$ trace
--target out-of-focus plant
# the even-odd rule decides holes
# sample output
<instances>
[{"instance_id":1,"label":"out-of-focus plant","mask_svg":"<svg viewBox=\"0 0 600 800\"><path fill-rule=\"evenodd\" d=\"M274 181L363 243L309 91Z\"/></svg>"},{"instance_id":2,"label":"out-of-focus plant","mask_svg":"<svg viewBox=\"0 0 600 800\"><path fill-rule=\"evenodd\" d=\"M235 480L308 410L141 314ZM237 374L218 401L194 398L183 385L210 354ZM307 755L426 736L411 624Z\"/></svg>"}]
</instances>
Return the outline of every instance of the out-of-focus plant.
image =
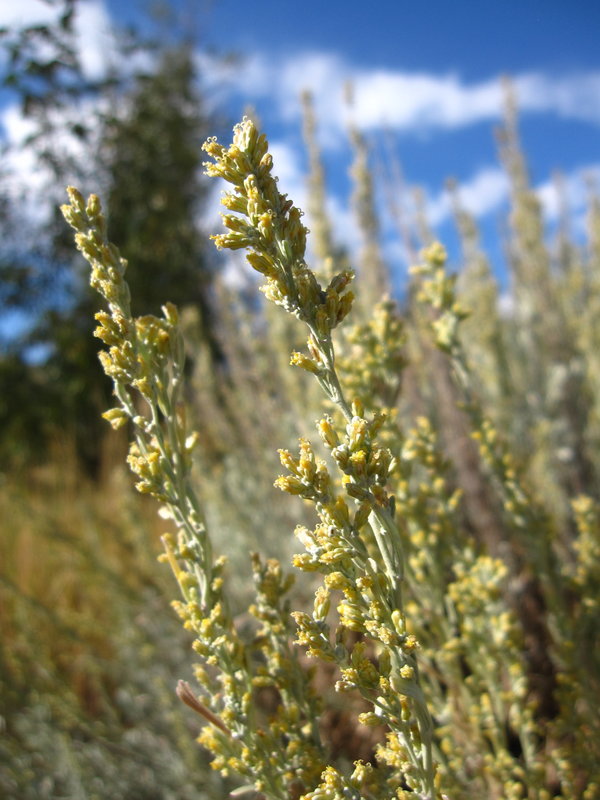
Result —
<instances>
[{"instance_id":1,"label":"out-of-focus plant","mask_svg":"<svg viewBox=\"0 0 600 800\"><path fill-rule=\"evenodd\" d=\"M122 469L94 485L77 471L77 458L63 444L47 465L23 474L3 475L0 484L0 516L5 523L0 541L0 697L0 795L7 800L49 800L57 797L170 798L208 798L226 793L227 787L217 774L207 775L207 757L193 744L193 720L186 719L185 710L172 704L172 686L178 676L193 675L188 656L189 640L167 607L169 577L156 572L157 543L151 541L159 522L143 500L130 492Z\"/></svg>"}]
</instances>

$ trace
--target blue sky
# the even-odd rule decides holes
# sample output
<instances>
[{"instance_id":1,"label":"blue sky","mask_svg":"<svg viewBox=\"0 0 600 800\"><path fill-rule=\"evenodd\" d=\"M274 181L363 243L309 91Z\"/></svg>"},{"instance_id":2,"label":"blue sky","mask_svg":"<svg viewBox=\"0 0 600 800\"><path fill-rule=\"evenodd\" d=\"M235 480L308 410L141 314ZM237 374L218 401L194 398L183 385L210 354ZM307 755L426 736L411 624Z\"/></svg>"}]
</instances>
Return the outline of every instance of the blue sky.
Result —
<instances>
[{"instance_id":1,"label":"blue sky","mask_svg":"<svg viewBox=\"0 0 600 800\"><path fill-rule=\"evenodd\" d=\"M428 0L421 2L405 0L366 3L350 0L306 1L301 4L263 0L246 5L236 0L214 0L208 7L207 39L222 49L227 46L244 51L267 49L283 53L310 49L338 51L353 62L364 66L433 71L460 70L466 79L476 79L508 69L523 70L543 67L564 70L597 67L600 5L594 0Z\"/></svg>"},{"instance_id":2,"label":"blue sky","mask_svg":"<svg viewBox=\"0 0 600 800\"><path fill-rule=\"evenodd\" d=\"M239 113L247 101L255 106L282 163L284 187L302 200L302 174L305 163L301 145L298 93L305 85L313 90L321 129L321 141L331 187L331 208L345 237L352 237L352 220L347 198L349 152L345 140L346 112L341 101L344 82L349 78L355 86L356 104L353 119L372 145L377 169L385 169L385 143L392 136L407 184L423 186L430 216L440 236L452 244L454 238L445 180L451 176L460 183L462 200L477 217L501 279L504 270L498 238L506 210L506 184L498 159L494 129L501 121L502 93L498 84L502 75L512 76L521 111L520 128L533 182L545 206L550 231L557 212L557 198L552 185L554 173L562 172L578 234L584 229L586 174L600 172L600 3L589 0L542 0L386 2L257 2L247 7L233 0L214 2L207 17L206 39L218 51L228 48L246 54L246 64L238 77L238 91L232 90L227 101ZM403 255L394 245L384 219L389 257L396 260L399 281L404 270Z\"/></svg>"},{"instance_id":3,"label":"blue sky","mask_svg":"<svg viewBox=\"0 0 600 800\"><path fill-rule=\"evenodd\" d=\"M445 0L384 2L256 0L247 3L240 0L178 0L203 47L198 54L205 90L222 113L234 123L249 105L255 108L270 139L283 189L301 205L305 202L306 159L302 144L299 95L303 88L311 88L315 98L320 140L329 181L329 207L341 240L357 247L358 241L348 196L350 153L346 138L349 120L362 131L373 149L375 169L384 172L389 161L386 146L391 139L407 185L423 187L430 220L457 260L446 178L456 178L462 201L477 217L500 277L504 276L498 236L506 211L507 184L498 161L494 130L501 120L502 94L499 77L511 75L521 111L521 133L534 185L544 205L550 233L558 209L552 174L562 172L577 234L584 230L587 173L600 176L600 3L596 0ZM82 0L79 27L88 72L100 72L108 49L102 29L112 20L138 19L142 3L119 0ZM384 244L400 285L406 266L403 250L397 245L390 221L383 212ZM39 0L23 0L0 9L0 23L17 12L31 19L47 6ZM24 127L14 109L4 108L2 120L10 138ZM343 102L344 84L351 80L356 98L351 112ZM234 67L225 67L221 55L234 52L240 59Z\"/></svg>"}]
</instances>

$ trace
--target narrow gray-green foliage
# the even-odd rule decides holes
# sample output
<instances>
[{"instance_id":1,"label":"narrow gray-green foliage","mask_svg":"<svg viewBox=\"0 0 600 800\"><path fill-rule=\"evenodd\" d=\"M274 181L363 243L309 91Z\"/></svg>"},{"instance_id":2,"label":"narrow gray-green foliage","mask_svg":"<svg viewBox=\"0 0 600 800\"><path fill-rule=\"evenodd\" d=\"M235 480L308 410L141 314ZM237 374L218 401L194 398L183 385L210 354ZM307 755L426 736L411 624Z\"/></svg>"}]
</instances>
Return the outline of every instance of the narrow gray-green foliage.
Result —
<instances>
[{"instance_id":1,"label":"narrow gray-green foliage","mask_svg":"<svg viewBox=\"0 0 600 800\"><path fill-rule=\"evenodd\" d=\"M230 147L209 139L207 173L231 184L223 199L225 232L214 237L217 247L245 251L248 264L264 278L263 294L306 335L306 345L290 353L298 374L320 386L324 404L317 422L318 440L311 442L293 400L293 421L302 432L297 452L288 445L279 451L284 472L274 484L310 508L295 532L302 549L291 564L315 582L314 601L292 610L291 579L276 560L252 556L253 598L246 615L236 618L231 610L231 578L223 558L212 554L220 531L209 532L206 494L196 483L219 487L209 468L210 419L200 416L198 435L190 430L184 399L184 339L175 307L166 304L162 317L132 317L124 261L108 239L99 201L70 190L70 204L63 209L109 310L98 313L103 366L115 385L116 406L104 415L115 428L130 424L134 437L129 459L139 490L152 495L176 531L163 537L165 555L180 589L175 609L194 638L200 694L183 682L177 693L205 725L199 742L211 752L213 768L269 798L469 800L476 797L587 800L600 797L595 700L598 695L597 602L600 512L593 488L599 461L589 446L597 432L596 329L587 309L575 319L573 310L583 304L582 280L594 308L599 290L593 272L572 258L569 280L551 273L538 210L529 187L510 118L504 154L513 185L512 257L519 302L511 321L500 315L491 275L479 256L472 221L462 218L462 234L473 266L464 278L469 302L489 311L485 329L473 327L441 244L429 245L415 268L410 313L403 315L389 298L377 305L371 296L355 310L350 269L329 275L324 286L306 261L306 234L301 211L278 189L266 138L248 118L236 127ZM307 658L355 711L353 725L372 731L371 758L348 765L329 752L322 703L316 695ZM538 464L517 438L528 419L527 441L550 457L542 483ZM424 365L409 362L417 352L438 372L437 397L423 383ZM564 389L574 377L585 389L580 420ZM289 330L272 326L267 334L268 349L289 345ZM473 443L459 450L450 446L453 420ZM471 524L477 498L494 526ZM290 398L283 381L273 380L271 392ZM258 438L239 447L260 457ZM511 363L521 364L509 381L500 372ZM230 420L243 421L233 393ZM194 475L194 449L202 450L200 474ZM557 503L544 502L556 486ZM561 345L557 330L569 332Z\"/></svg>"}]
</instances>

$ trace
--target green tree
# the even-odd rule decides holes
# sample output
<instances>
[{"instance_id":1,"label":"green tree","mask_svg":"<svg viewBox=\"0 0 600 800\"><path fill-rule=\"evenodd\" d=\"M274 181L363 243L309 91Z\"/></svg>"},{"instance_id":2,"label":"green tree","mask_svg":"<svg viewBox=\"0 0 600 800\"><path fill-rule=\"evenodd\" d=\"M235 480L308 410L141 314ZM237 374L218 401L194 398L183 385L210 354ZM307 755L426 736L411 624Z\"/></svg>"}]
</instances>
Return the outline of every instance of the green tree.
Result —
<instances>
[{"instance_id":1,"label":"green tree","mask_svg":"<svg viewBox=\"0 0 600 800\"><path fill-rule=\"evenodd\" d=\"M7 56L4 84L19 93L23 110L35 123L36 132L28 144L56 187L92 174L104 187L109 204L111 235L132 263L130 274L139 313L157 312L164 299L197 306L213 362L222 360L209 313L210 274L204 255L206 248L198 223L204 191L200 182L200 144L207 134L191 44L170 43L168 47L114 33L123 56L118 69L92 86L83 77L72 31L78 0L62 0L55 24L1 32ZM81 273L82 263L65 244L65 228L52 211L42 229L24 239L35 244L11 252L11 235L3 236L0 260L0 299L23 311L35 324L25 337L11 341L0 361L1 394L15 396L13 382L16 369L36 389L27 395L32 400L14 409L11 403L0 405L0 423L4 432L0 448L14 453L11 430L34 431L24 452L44 452L47 432L59 430L74 438L83 461L92 471L96 467L104 425L98 416L109 400L110 386L97 369L98 341L92 337L95 301ZM52 135L61 117L70 133L80 138L79 159L69 162L61 144L65 137ZM77 101L95 96L102 100L77 128L73 123ZM41 344L48 357L29 372L28 357L32 347ZM143 49L152 59L144 58L145 70L136 69L135 55ZM4 424L16 412L24 424L9 427ZM10 214L0 209L4 230L10 226ZM34 405L42 405L44 426L39 424L40 412ZM111 114L100 111L109 106Z\"/></svg>"},{"instance_id":2,"label":"green tree","mask_svg":"<svg viewBox=\"0 0 600 800\"><path fill-rule=\"evenodd\" d=\"M158 313L166 299L181 305L193 304L199 307L214 354L218 350L208 327L209 312L208 295L211 275L207 266L205 240L197 223L205 192L204 184L201 180L201 144L207 133L206 121L198 91L192 50L190 45L168 50L161 55L156 70L151 74L138 77L127 99L124 113L105 120L102 156L109 182L107 194L110 233L130 262L128 273L136 313Z\"/></svg>"}]
</instances>

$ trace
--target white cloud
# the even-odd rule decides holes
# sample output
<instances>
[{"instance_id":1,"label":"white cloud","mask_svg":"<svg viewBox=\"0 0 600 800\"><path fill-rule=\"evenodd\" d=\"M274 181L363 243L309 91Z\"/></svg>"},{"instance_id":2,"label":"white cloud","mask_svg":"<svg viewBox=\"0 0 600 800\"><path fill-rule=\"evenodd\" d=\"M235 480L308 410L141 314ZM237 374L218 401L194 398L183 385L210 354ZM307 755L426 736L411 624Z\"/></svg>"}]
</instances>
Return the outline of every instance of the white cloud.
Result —
<instances>
[{"instance_id":1,"label":"white cloud","mask_svg":"<svg viewBox=\"0 0 600 800\"><path fill-rule=\"evenodd\" d=\"M558 220L564 208L578 233L583 233L585 229L590 197L590 180L597 185L600 180L600 163L593 163L578 168L569 173L556 175L554 179L548 180L538 185L535 190L542 207L545 219L552 223Z\"/></svg>"},{"instance_id":2,"label":"white cloud","mask_svg":"<svg viewBox=\"0 0 600 800\"><path fill-rule=\"evenodd\" d=\"M269 148L276 166L275 172L279 180L278 187L280 192L289 196L299 208L306 207L306 178L299 153L295 148L283 140L272 140L269 144Z\"/></svg>"},{"instance_id":3,"label":"white cloud","mask_svg":"<svg viewBox=\"0 0 600 800\"><path fill-rule=\"evenodd\" d=\"M549 219L556 220L560 214L561 196L556 181L548 180L538 186L536 193L541 204L545 214ZM564 180L562 185L564 186Z\"/></svg>"},{"instance_id":4,"label":"white cloud","mask_svg":"<svg viewBox=\"0 0 600 800\"><path fill-rule=\"evenodd\" d=\"M564 117L596 123L600 123L600 72L592 72L563 76L550 76L532 73L515 77L514 82L519 109L534 112L552 112Z\"/></svg>"},{"instance_id":5,"label":"white cloud","mask_svg":"<svg viewBox=\"0 0 600 800\"><path fill-rule=\"evenodd\" d=\"M53 212L52 203L55 197L51 189L57 189L55 174L38 158L39 144L28 145L28 138L39 133L36 122L23 116L19 103L13 103L0 110L0 136L7 147L2 157L2 190L10 201L14 212L33 225L45 223ZM71 132L69 123L82 122L93 117L103 106L94 98L89 98L68 110L54 109L48 114L52 132L44 135L44 145L50 145L65 165L72 159L82 167L77 175L64 174L65 183L76 179L82 190L98 189L99 176L94 174L94 163L88 159L85 163L90 172L85 175L83 167L88 145L94 148L94 138L98 136L99 129L91 130L91 139L87 144ZM81 181L88 182L89 186L81 185Z\"/></svg>"},{"instance_id":6,"label":"white cloud","mask_svg":"<svg viewBox=\"0 0 600 800\"><path fill-rule=\"evenodd\" d=\"M37 131L35 122L23 116L20 104L9 94L10 101L0 109L0 139L9 146L3 157L3 191L10 197L14 207L33 223L43 222L51 211L49 204L43 202L52 174L36 158L36 148L27 145L27 139ZM118 56L113 35L110 16L103 0L87 0L77 4L73 25L74 41L86 79L96 80L101 78ZM106 101L89 96L78 101L73 107L48 110L50 121L54 123L51 142L47 141L65 160L72 156L81 156L84 146L83 142L69 132L69 124L90 120ZM57 6L38 0L15 0L15 2L0 2L0 26L17 27L40 24L51 24L59 19ZM133 62L130 58L126 66L133 69Z\"/></svg>"},{"instance_id":7,"label":"white cloud","mask_svg":"<svg viewBox=\"0 0 600 800\"><path fill-rule=\"evenodd\" d=\"M110 60L115 56L114 42L110 35L111 27L111 19L103 0L87 0L77 4L74 19L75 43L78 49L82 68L87 78L96 79L104 75ZM41 0L8 0L0 5L0 27L19 28L27 26L53 24L58 20L59 15L57 7ZM39 42L38 46L42 53L43 43Z\"/></svg>"},{"instance_id":8,"label":"white cloud","mask_svg":"<svg viewBox=\"0 0 600 800\"><path fill-rule=\"evenodd\" d=\"M225 101L237 92L255 98L260 86L264 84L264 79L260 71L261 58L253 57L244 63L241 70L238 59L225 58L203 50L197 50L194 55L196 70L203 88L204 100L208 107L215 109L221 107ZM247 79L254 90L250 91L243 88L243 83Z\"/></svg>"},{"instance_id":9,"label":"white cloud","mask_svg":"<svg viewBox=\"0 0 600 800\"><path fill-rule=\"evenodd\" d=\"M509 185L508 178L502 169L495 167L487 167L480 170L472 179L458 187L458 194L461 204L467 211L476 216L482 216L498 208L508 197Z\"/></svg>"},{"instance_id":10,"label":"white cloud","mask_svg":"<svg viewBox=\"0 0 600 800\"><path fill-rule=\"evenodd\" d=\"M426 204L426 214L429 225L438 226L451 216L452 212L452 206L451 197L447 189L443 189L432 196L428 197Z\"/></svg>"},{"instance_id":11,"label":"white cloud","mask_svg":"<svg viewBox=\"0 0 600 800\"><path fill-rule=\"evenodd\" d=\"M435 127L452 128L497 116L501 101L501 90L497 81L489 81L471 86L464 85L456 76L437 76L425 74L407 74L379 71L359 73L355 79L353 117L361 128L385 127L400 130Z\"/></svg>"},{"instance_id":12,"label":"white cloud","mask_svg":"<svg viewBox=\"0 0 600 800\"><path fill-rule=\"evenodd\" d=\"M115 59L116 54L114 40L111 34L112 25L110 17L104 4L99 0L88 0L88 2L78 3L75 20L75 32L79 47L79 52L83 71L88 78L97 79L104 75L109 64L109 60Z\"/></svg>"},{"instance_id":13,"label":"white cloud","mask_svg":"<svg viewBox=\"0 0 600 800\"><path fill-rule=\"evenodd\" d=\"M34 132L35 128L33 121L24 117L21 111L20 105L14 103L2 109L0 120L4 136L4 140L9 146L13 146L22 144L26 138Z\"/></svg>"},{"instance_id":14,"label":"white cloud","mask_svg":"<svg viewBox=\"0 0 600 800\"><path fill-rule=\"evenodd\" d=\"M533 188L541 203L544 219L551 224L558 220L563 203L578 228L583 229L585 217L587 213L590 194L589 181L600 182L600 163L591 163L577 168L569 172L543 182ZM509 194L509 181L502 168L488 166L477 171L473 176L455 187L462 207L478 219L499 210L507 202ZM450 192L445 188L437 193L429 194L426 203L427 218L431 225L437 226L443 223L452 216L452 200Z\"/></svg>"},{"instance_id":15,"label":"white cloud","mask_svg":"<svg viewBox=\"0 0 600 800\"><path fill-rule=\"evenodd\" d=\"M321 120L322 113L326 121L336 118L341 122L345 116L344 94L345 82L353 75L348 65L335 55L326 53L307 53L291 57L276 69L266 70L271 85L276 89L278 101L284 116L288 118L298 117L300 110L299 98L303 91L308 90L312 93L315 101L317 119Z\"/></svg>"},{"instance_id":16,"label":"white cloud","mask_svg":"<svg viewBox=\"0 0 600 800\"><path fill-rule=\"evenodd\" d=\"M508 180L503 170L499 167L488 166L479 170L469 179L462 183L457 185L456 191L461 206L472 215L479 218L500 208L508 196L509 186ZM428 199L426 209L429 222L436 227L452 216L452 197L448 189L444 189Z\"/></svg>"},{"instance_id":17,"label":"white cloud","mask_svg":"<svg viewBox=\"0 0 600 800\"><path fill-rule=\"evenodd\" d=\"M313 93L323 144L334 146L351 119L362 131L382 128L416 133L439 129L453 129L500 118L502 114L503 92L500 76L476 82L467 82L457 74L415 73L393 70L356 68L333 53L313 52L290 55L287 59L270 59L262 53L248 57L242 65L231 70L232 91L244 94L254 100L268 97L278 115L285 120L296 119L300 114L299 96L306 88ZM587 72L555 77L533 72L514 75L513 83L521 113L553 113L561 116L600 124L600 72ZM348 85L352 86L353 101L351 109L345 99Z\"/></svg>"},{"instance_id":18,"label":"white cloud","mask_svg":"<svg viewBox=\"0 0 600 800\"><path fill-rule=\"evenodd\" d=\"M10 146L3 157L3 190L11 201L11 205L19 210L27 220L33 219L40 221L47 216L48 209L41 210L42 205L39 200L43 195L47 175L42 173L32 148L24 147L23 142L36 130L33 122L23 117L19 106L12 105L4 109L0 117L0 125L4 134L4 141Z\"/></svg>"},{"instance_id":19,"label":"white cloud","mask_svg":"<svg viewBox=\"0 0 600 800\"><path fill-rule=\"evenodd\" d=\"M7 2L0 4L0 26L5 26L9 27L48 23L52 21L56 18L56 10L48 3L42 2L42 0L20 0L17 2Z\"/></svg>"}]
</instances>

